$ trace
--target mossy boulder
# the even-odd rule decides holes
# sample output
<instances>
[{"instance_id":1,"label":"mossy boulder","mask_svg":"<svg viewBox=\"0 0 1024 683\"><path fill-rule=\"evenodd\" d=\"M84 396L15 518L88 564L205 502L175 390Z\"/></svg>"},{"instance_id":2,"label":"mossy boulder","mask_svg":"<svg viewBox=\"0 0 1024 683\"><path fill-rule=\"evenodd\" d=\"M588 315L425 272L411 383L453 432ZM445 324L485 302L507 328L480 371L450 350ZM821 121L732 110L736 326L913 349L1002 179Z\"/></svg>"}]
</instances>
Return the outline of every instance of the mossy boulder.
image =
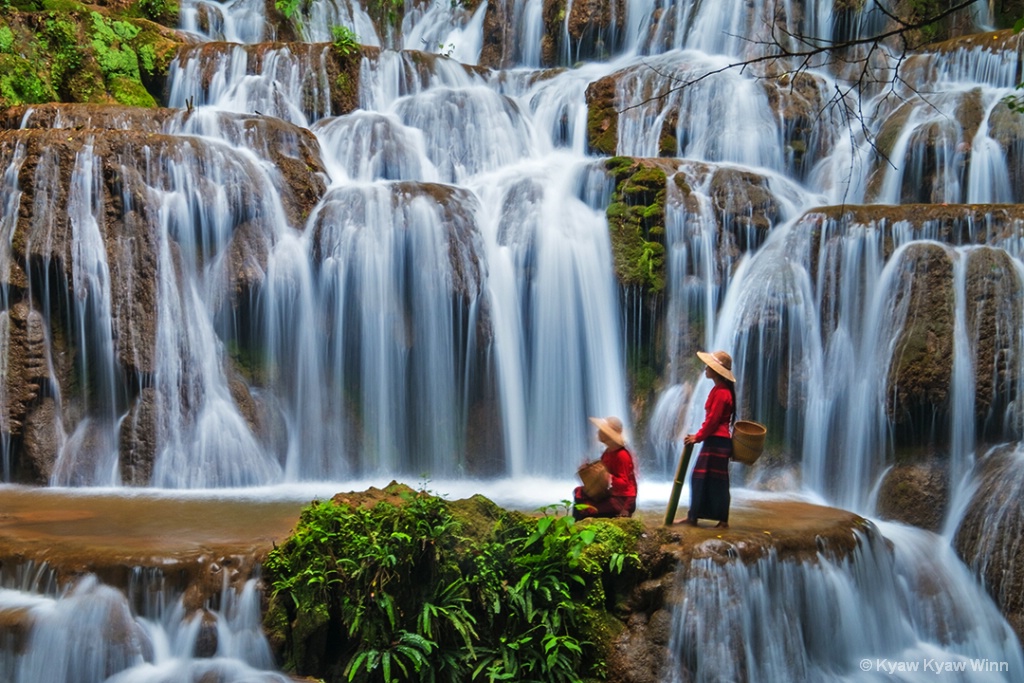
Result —
<instances>
[{"instance_id":1,"label":"mossy boulder","mask_svg":"<svg viewBox=\"0 0 1024 683\"><path fill-rule=\"evenodd\" d=\"M27 12L12 11L0 20L0 64L3 74L0 78L0 107L58 101L67 102L115 103L131 106L154 107L162 96L165 75L178 47L188 41L173 30L143 17L129 8L103 7L86 8L78 4L57 11Z\"/></svg>"},{"instance_id":2,"label":"mossy boulder","mask_svg":"<svg viewBox=\"0 0 1024 683\"><path fill-rule=\"evenodd\" d=\"M665 210L667 174L674 171L674 165L656 160L615 157L605 163L616 184L607 212L614 265L618 281L625 287L638 287L650 293L659 293L665 288Z\"/></svg>"},{"instance_id":3,"label":"mossy boulder","mask_svg":"<svg viewBox=\"0 0 1024 683\"><path fill-rule=\"evenodd\" d=\"M849 559L859 547L858 534L878 535L872 524L848 512L800 503L759 502L735 511L730 530L662 525L661 512L638 512L633 518L589 519L575 524L557 505L531 514L503 509L481 496L450 502L394 482L383 488L338 494L330 501L307 506L291 536L272 551L263 567L271 597L263 624L286 672L334 681L345 680L367 661L358 654L388 651L403 656L394 646L416 642L408 632L423 628L423 604L446 609L449 628L432 632L433 646L422 660L423 665L460 681L459 668L468 664L514 680L545 680L615 681L619 683L655 683L666 679L674 611L685 599L685 579L709 566L759 562L770 556L780 561L816 563L825 558ZM566 661L562 643L575 641L583 651L569 677L557 676L533 660L541 636L551 661ZM472 653L456 633L464 610L473 614ZM533 617L521 623L522 591L528 591ZM562 605L557 627L547 621L557 602ZM386 572L377 571L380 557L390 558ZM438 589L450 591L446 602L438 601ZM383 634L367 628L368 621L381 626ZM502 649L511 638L518 644L511 651ZM499 662L491 658L495 651L509 656ZM356 614L361 623L350 626Z\"/></svg>"}]
</instances>

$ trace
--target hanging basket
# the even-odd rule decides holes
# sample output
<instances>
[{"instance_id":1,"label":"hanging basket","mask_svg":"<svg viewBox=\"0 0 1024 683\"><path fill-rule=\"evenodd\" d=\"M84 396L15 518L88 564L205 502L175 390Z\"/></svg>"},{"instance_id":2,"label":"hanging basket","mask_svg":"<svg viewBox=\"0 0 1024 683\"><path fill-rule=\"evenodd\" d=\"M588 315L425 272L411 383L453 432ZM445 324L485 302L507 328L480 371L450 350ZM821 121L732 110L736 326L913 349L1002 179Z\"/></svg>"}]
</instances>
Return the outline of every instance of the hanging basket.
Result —
<instances>
[{"instance_id":1,"label":"hanging basket","mask_svg":"<svg viewBox=\"0 0 1024 683\"><path fill-rule=\"evenodd\" d=\"M735 423L732 440L733 448L733 459L745 465L753 465L763 452L766 435L766 427L756 422L740 420Z\"/></svg>"}]
</instances>

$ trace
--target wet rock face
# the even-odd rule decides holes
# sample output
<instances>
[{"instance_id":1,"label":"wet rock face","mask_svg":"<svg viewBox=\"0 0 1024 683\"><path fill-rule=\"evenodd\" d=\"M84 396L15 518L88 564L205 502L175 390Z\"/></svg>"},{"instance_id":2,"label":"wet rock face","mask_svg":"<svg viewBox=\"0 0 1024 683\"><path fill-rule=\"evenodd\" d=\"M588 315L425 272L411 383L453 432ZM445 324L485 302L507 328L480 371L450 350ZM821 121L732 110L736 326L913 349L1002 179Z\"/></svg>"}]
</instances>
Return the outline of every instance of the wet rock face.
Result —
<instances>
[{"instance_id":1,"label":"wet rock face","mask_svg":"<svg viewBox=\"0 0 1024 683\"><path fill-rule=\"evenodd\" d=\"M978 482L977 490L970 502L953 539L953 546L959 556L978 576L1019 638L1024 642L1024 546L1019 541L1024 528L1024 509L1022 493L1024 466L1018 444L1012 444L986 454L977 464L974 475Z\"/></svg>"},{"instance_id":2,"label":"wet rock face","mask_svg":"<svg viewBox=\"0 0 1024 683\"><path fill-rule=\"evenodd\" d=\"M893 309L906 308L903 325L898 334L888 375L887 410L895 430L897 442L916 440L920 434L930 430L933 420L941 421L940 416L948 416L948 402L952 378L954 314L953 276L952 263L946 250L939 245L919 243L911 246L905 254L893 303Z\"/></svg>"},{"instance_id":3,"label":"wet rock face","mask_svg":"<svg viewBox=\"0 0 1024 683\"><path fill-rule=\"evenodd\" d=\"M115 381L123 385L130 413L122 425L121 479L132 486L149 484L156 445L156 403L148 391L157 366L158 303L161 297L180 296L187 271L203 269L223 251L217 275L226 285L213 303L229 310L248 312L265 276L274 227L286 222L300 229L325 189L325 174L313 134L276 119L218 114L207 120L193 112L135 110L113 106L50 105L4 112L2 125L28 125L25 129L0 130L0 158L16 172L17 210L7 213L8 246L0 256L0 276L12 302L3 316L7 369L0 429L22 453L14 474L17 480L43 484L49 479L60 443L59 424L71 425L85 416L89 399L77 350L84 342L76 322L80 317L89 336L107 319L95 308L108 300ZM215 126L251 149L262 162L200 137L204 126ZM50 371L63 399L63 415L58 415L52 402L40 404L50 390ZM167 196L184 198L180 204L163 203Z\"/></svg>"},{"instance_id":4,"label":"wet rock face","mask_svg":"<svg viewBox=\"0 0 1024 683\"><path fill-rule=\"evenodd\" d=\"M4 363L3 384L1 389L3 401L0 405L4 409L0 414L0 430L8 434L20 434L30 409L49 382L44 320L40 313L29 308L27 303L19 302L0 315L0 343L4 348L6 355L0 362Z\"/></svg>"},{"instance_id":5,"label":"wet rock face","mask_svg":"<svg viewBox=\"0 0 1024 683\"><path fill-rule=\"evenodd\" d=\"M787 163L797 176L801 176L826 154L833 142L821 133L822 129L818 122L827 100L824 81L818 76L804 72L800 72L793 75L785 74L762 81L769 103L780 118L788 155Z\"/></svg>"},{"instance_id":6,"label":"wet rock face","mask_svg":"<svg viewBox=\"0 0 1024 683\"><path fill-rule=\"evenodd\" d=\"M947 509L949 488L947 463L940 461L932 460L927 462L908 465L896 465L884 478L878 494L877 513L882 517L936 532L940 531Z\"/></svg>"},{"instance_id":7,"label":"wet rock face","mask_svg":"<svg viewBox=\"0 0 1024 683\"><path fill-rule=\"evenodd\" d=\"M1016 350L1021 348L1021 337L1024 326L1021 316L1022 285L1012 260L1005 251L984 247L969 252L966 279L966 299L967 329L974 338L975 350L974 366L976 426L979 435L990 438L1005 438L1003 417L1009 407L1019 401L1018 391L1022 369L1022 360ZM1012 423L1020 423L1016 418Z\"/></svg>"},{"instance_id":8,"label":"wet rock face","mask_svg":"<svg viewBox=\"0 0 1024 683\"><path fill-rule=\"evenodd\" d=\"M577 0L572 3L567 25L571 51L574 59L599 59L608 57L620 41L616 35L617 23L622 23L622 18L626 16L624 0Z\"/></svg>"},{"instance_id":9,"label":"wet rock face","mask_svg":"<svg viewBox=\"0 0 1024 683\"><path fill-rule=\"evenodd\" d=\"M927 457L943 450L948 442L956 317L955 306L963 306L965 335L970 346L976 436L992 441L1018 438L1022 422L1017 397L1021 394L1022 362L1020 355L1022 328L1020 305L1023 288L1019 272L1001 245L1012 238L1024 218L1024 211L1018 205L952 206L905 205L891 206L829 207L812 211L804 219L811 236L810 271L823 273L822 316L826 330L836 324L838 283L844 277L843 242L850 226L861 226L877 232L880 258L891 262L899 244L911 236L958 246L981 245L976 248L953 251L934 243L917 243L902 255L888 301L899 319L888 378L888 411L896 427L897 447L926 446ZM954 282L953 267L964 262L964 283ZM911 231L897 239L897 229Z\"/></svg>"},{"instance_id":10,"label":"wet rock face","mask_svg":"<svg viewBox=\"0 0 1024 683\"><path fill-rule=\"evenodd\" d=\"M147 387L141 391L132 408L121 423L120 434L120 470L122 481L127 486L149 486L151 479L157 447L158 429L157 393L154 389Z\"/></svg>"},{"instance_id":11,"label":"wet rock face","mask_svg":"<svg viewBox=\"0 0 1024 683\"><path fill-rule=\"evenodd\" d=\"M588 145L593 152L612 156L616 152L617 140L618 113L616 109L616 80L614 76L608 76L591 83L586 90L586 100L588 108Z\"/></svg>"}]
</instances>

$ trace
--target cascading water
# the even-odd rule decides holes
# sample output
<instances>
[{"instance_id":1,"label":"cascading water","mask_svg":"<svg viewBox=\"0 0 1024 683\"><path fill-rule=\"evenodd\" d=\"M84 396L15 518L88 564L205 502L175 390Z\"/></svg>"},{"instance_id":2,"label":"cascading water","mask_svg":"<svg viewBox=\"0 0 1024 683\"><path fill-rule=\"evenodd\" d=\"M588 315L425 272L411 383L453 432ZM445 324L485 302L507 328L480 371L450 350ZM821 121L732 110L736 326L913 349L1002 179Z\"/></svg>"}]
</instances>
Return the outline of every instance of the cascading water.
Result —
<instances>
[{"instance_id":1,"label":"cascading water","mask_svg":"<svg viewBox=\"0 0 1024 683\"><path fill-rule=\"evenodd\" d=\"M812 562L785 561L769 555L750 564L734 562L723 565L711 559L694 560L685 571L670 650L678 660L676 681L876 681L897 680L909 683L929 681L948 672L956 681L1013 681L1024 661L1015 635L949 548L936 543L932 534L908 527L883 524L879 530L869 527L857 532L857 550L846 560L834 560L823 547ZM894 554L886 548L887 539L894 543Z\"/></svg>"},{"instance_id":2,"label":"cascading water","mask_svg":"<svg viewBox=\"0 0 1024 683\"><path fill-rule=\"evenodd\" d=\"M40 310L18 311L3 288L0 349L17 342L17 326L67 327L78 341L76 396L61 395L62 368L44 332L38 382L56 406L47 415L61 454L49 479L56 485L148 484L171 488L208 488L403 475L565 477L593 446L586 415L630 415L625 356L648 335L666 361L640 472L651 480L671 474L681 434L694 430L707 389L688 364L696 347L733 351L744 415L770 423L774 447L812 493L866 513L879 478L914 437L941 433L951 473L969 492L976 440L1020 435L1024 372L1007 379L1024 354L1015 299L1022 288L1020 226L1010 220L961 218L914 222L811 208L831 203L1014 202L1022 155L1010 134L1004 98L1016 82L1016 66L985 46L915 56L934 93L872 85L852 107L829 101L850 77L812 59L803 74L725 68L741 59L763 55L772 35L813 43L864 36L885 24L884 12L836 8L833 2L613 2L581 30L576 2L555 22L536 1L501 3L507 31L499 72L469 68L495 47L484 29L488 6L410 5L385 26L359 4L322 0L299 4L290 25L275 27L264 3L182 2L181 26L202 42L181 50L170 71L167 103L183 112L148 122L145 152L99 157L83 128L133 129L129 122L54 121L77 147L69 189L58 188L57 150L36 163L34 239L55 240L51 204L65 195L73 233L68 311L50 310L58 294L39 290ZM858 657L929 657L949 664L977 659L1023 667L1019 647L942 538L885 525L880 533L865 533L854 559L691 567L672 651L703 681L732 670L749 680L882 679L855 671ZM91 661L44 661L41 648L62 631L114 620L125 635L103 659L122 670L109 681L197 680L208 673L233 681L271 667L253 625L252 590L223 600L219 656L200 665L191 655L199 624L176 609L137 614L111 589L87 578L60 596L13 589L0 598L34 616L27 652L3 663L12 680L41 680L46 666L81 668L100 681L114 673ZM591 145L591 85L615 77L615 154L671 159L664 220L667 274L662 313L617 290L606 212L614 186ZM947 402L929 414L894 379L937 334L912 325L937 311L949 321ZM332 118L344 81L332 71L329 44L254 44L292 34L306 41L331 41L334 25L349 28L364 45L423 50L424 54L374 50L362 55L357 111ZM0 270L8 272L25 148L0 146ZM111 251L102 207L113 178L123 185L124 214L150 227L151 244ZM38 248L25 279L36 290L58 286L57 248ZM724 604L718 649L701 650L689 628ZM148 258L154 286L132 279L126 295L110 282ZM132 298L153 308L150 337L126 322ZM117 461L144 451L143 434L153 434L151 471ZM870 136L851 135L842 116L860 107ZM665 315L665 335L632 333L621 320L642 328L655 315ZM985 301L998 302L995 314L977 304L978 273L987 273ZM977 344L985 325L996 329L996 353ZM3 441L3 477L12 479L12 444ZM539 66L605 59L555 72ZM886 629L869 633L855 622L882 623ZM949 295L928 296L937 281Z\"/></svg>"},{"instance_id":3,"label":"cascading water","mask_svg":"<svg viewBox=\"0 0 1024 683\"><path fill-rule=\"evenodd\" d=\"M50 681L57 683L157 683L173 681L194 682L209 680L285 683L289 679L273 671L271 652L261 629L260 592L254 578L237 591L226 586L221 595L219 607L186 613L181 597L162 587L160 575L135 580L128 596L88 574L57 593L44 567L4 580L12 585L0 589L0 613L20 630L17 642L6 638L0 649L0 669L6 682L19 683Z\"/></svg>"}]
</instances>

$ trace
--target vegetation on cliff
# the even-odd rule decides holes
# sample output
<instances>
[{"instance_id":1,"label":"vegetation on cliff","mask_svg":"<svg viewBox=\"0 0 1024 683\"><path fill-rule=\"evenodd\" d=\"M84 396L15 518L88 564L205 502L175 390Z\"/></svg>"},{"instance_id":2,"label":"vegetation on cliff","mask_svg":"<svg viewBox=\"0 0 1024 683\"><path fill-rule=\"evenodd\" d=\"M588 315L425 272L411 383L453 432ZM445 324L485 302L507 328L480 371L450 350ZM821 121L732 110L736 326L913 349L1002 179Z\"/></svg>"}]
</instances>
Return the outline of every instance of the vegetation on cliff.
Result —
<instances>
[{"instance_id":1,"label":"vegetation on cliff","mask_svg":"<svg viewBox=\"0 0 1024 683\"><path fill-rule=\"evenodd\" d=\"M151 90L157 90L180 42L174 32L157 22L176 22L178 7L164 0L140 0L117 12L73 2L33 0L29 2L12 3L0 17L0 107L58 101L66 102L115 103L131 106L155 107L157 103Z\"/></svg>"},{"instance_id":2,"label":"vegetation on cliff","mask_svg":"<svg viewBox=\"0 0 1024 683\"><path fill-rule=\"evenodd\" d=\"M552 506L540 518L503 510L481 496L453 502L394 483L385 489L312 504L305 509L292 536L269 554L264 568L271 596L265 623L286 670L331 681L560 681L605 680L607 646L622 627L612 612L628 586L635 585L640 564L636 549L644 527L636 520L594 520L578 524Z\"/></svg>"}]
</instances>

